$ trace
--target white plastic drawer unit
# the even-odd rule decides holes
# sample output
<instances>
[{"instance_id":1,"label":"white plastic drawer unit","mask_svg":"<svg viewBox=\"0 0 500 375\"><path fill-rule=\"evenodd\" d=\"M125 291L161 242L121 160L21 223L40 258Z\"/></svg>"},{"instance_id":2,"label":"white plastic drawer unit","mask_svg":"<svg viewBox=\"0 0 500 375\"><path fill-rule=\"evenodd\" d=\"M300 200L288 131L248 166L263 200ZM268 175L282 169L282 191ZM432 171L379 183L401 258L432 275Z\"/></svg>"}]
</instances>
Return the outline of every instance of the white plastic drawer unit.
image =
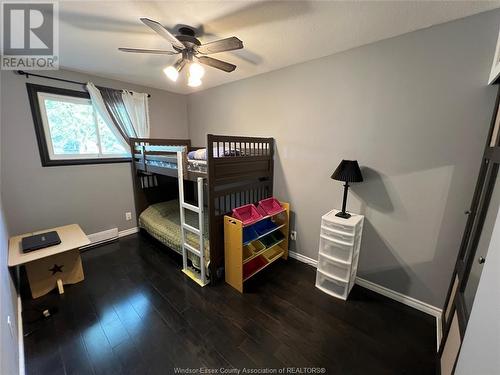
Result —
<instances>
[{"instance_id":1,"label":"white plastic drawer unit","mask_svg":"<svg viewBox=\"0 0 500 375\"><path fill-rule=\"evenodd\" d=\"M353 254L353 245L330 238L324 236L320 236L320 242L319 253L335 259L342 262L351 262Z\"/></svg>"},{"instance_id":2,"label":"white plastic drawer unit","mask_svg":"<svg viewBox=\"0 0 500 375\"><path fill-rule=\"evenodd\" d=\"M357 265L357 254L355 258L352 263L346 263L337 261L325 255L320 254L318 260L318 269L323 273L336 279L348 282L352 273Z\"/></svg>"},{"instance_id":3,"label":"white plastic drawer unit","mask_svg":"<svg viewBox=\"0 0 500 375\"><path fill-rule=\"evenodd\" d=\"M344 281L337 280L323 273L322 271L318 270L316 280L316 287L328 294L344 299L346 299L349 291L349 286L350 286L348 282Z\"/></svg>"},{"instance_id":4,"label":"white plastic drawer unit","mask_svg":"<svg viewBox=\"0 0 500 375\"><path fill-rule=\"evenodd\" d=\"M321 221L318 262L318 268L316 282L316 286L321 290L331 295L345 300L354 284L356 277L360 251L364 216L353 214L350 218L346 219L334 216L340 211L336 210L332 210L323 216Z\"/></svg>"},{"instance_id":5,"label":"white plastic drawer unit","mask_svg":"<svg viewBox=\"0 0 500 375\"><path fill-rule=\"evenodd\" d=\"M355 240L359 239L360 232L357 232L357 234L351 233L341 232L330 228L322 224L321 229L321 235L327 237L344 242L348 243L353 244Z\"/></svg>"},{"instance_id":6,"label":"white plastic drawer unit","mask_svg":"<svg viewBox=\"0 0 500 375\"><path fill-rule=\"evenodd\" d=\"M347 223L353 218L347 219L340 219L347 222L339 222L335 219L339 219L338 217L333 218L328 214L322 217L322 226L328 229L333 231L352 235L359 231L362 221L355 224Z\"/></svg>"},{"instance_id":7,"label":"white plastic drawer unit","mask_svg":"<svg viewBox=\"0 0 500 375\"><path fill-rule=\"evenodd\" d=\"M328 229L340 232L349 234L353 234L355 228L351 226L346 225L336 222L328 220L330 219L323 218L322 222L322 226L326 227Z\"/></svg>"}]
</instances>

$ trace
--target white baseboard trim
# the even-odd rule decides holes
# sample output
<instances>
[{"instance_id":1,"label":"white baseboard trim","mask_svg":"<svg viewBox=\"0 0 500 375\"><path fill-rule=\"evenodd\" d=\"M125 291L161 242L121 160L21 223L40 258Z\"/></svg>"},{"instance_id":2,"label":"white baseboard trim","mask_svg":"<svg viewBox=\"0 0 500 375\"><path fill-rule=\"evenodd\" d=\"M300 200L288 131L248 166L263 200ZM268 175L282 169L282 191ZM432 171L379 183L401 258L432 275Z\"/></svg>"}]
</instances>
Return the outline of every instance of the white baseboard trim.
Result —
<instances>
[{"instance_id":1,"label":"white baseboard trim","mask_svg":"<svg viewBox=\"0 0 500 375\"><path fill-rule=\"evenodd\" d=\"M289 251L288 254L290 257L297 260L310 265L316 268L317 268L317 260L313 259L298 253L293 251Z\"/></svg>"},{"instance_id":2,"label":"white baseboard trim","mask_svg":"<svg viewBox=\"0 0 500 375\"><path fill-rule=\"evenodd\" d=\"M378 293L394 300L428 314L435 317L441 317L442 310L436 307L421 301L385 287L359 277L356 277L356 284Z\"/></svg>"},{"instance_id":3,"label":"white baseboard trim","mask_svg":"<svg viewBox=\"0 0 500 375\"><path fill-rule=\"evenodd\" d=\"M24 346L23 319L22 318L22 301L21 296L19 291L20 287L20 267L18 266L15 271L16 275L15 279L16 279L17 303L17 330L18 352L18 367L19 375L25 375L25 369Z\"/></svg>"},{"instance_id":4,"label":"white baseboard trim","mask_svg":"<svg viewBox=\"0 0 500 375\"><path fill-rule=\"evenodd\" d=\"M118 232L118 237L123 237L134 234L139 232L139 227L135 227L127 229Z\"/></svg>"},{"instance_id":5,"label":"white baseboard trim","mask_svg":"<svg viewBox=\"0 0 500 375\"><path fill-rule=\"evenodd\" d=\"M436 329L437 347L439 348L442 332L442 324L441 320L442 310L436 307L411 297L405 295L401 293L385 287L359 277L356 277L355 283L365 288L387 297L408 306L428 314L436 318ZM289 256L297 260L317 268L317 260L316 260L293 251L289 251Z\"/></svg>"},{"instance_id":6,"label":"white baseboard trim","mask_svg":"<svg viewBox=\"0 0 500 375\"><path fill-rule=\"evenodd\" d=\"M440 316L436 316L436 339L437 341L436 352L439 352L439 349L442 337L442 317Z\"/></svg>"},{"instance_id":7,"label":"white baseboard trim","mask_svg":"<svg viewBox=\"0 0 500 375\"><path fill-rule=\"evenodd\" d=\"M17 296L17 312L18 334L18 343L19 375L25 375L25 371L24 350L24 336L23 331L22 308L22 303L20 293Z\"/></svg>"}]
</instances>

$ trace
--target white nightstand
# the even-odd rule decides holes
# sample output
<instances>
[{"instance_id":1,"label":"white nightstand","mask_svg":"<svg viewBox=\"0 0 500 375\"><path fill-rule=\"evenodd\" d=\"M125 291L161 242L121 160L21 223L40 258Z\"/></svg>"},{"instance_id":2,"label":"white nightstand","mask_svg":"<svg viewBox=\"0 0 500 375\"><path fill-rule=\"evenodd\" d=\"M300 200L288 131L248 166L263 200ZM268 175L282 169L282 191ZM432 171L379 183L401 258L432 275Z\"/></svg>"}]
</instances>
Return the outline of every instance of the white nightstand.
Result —
<instances>
[{"instance_id":1,"label":"white nightstand","mask_svg":"<svg viewBox=\"0 0 500 375\"><path fill-rule=\"evenodd\" d=\"M346 300L348 295L354 284L358 265L362 231L363 228L364 216L354 214L348 219L339 218L335 216L339 211L335 209L322 216L319 248L318 263L316 282L316 287L332 296Z\"/></svg>"}]
</instances>

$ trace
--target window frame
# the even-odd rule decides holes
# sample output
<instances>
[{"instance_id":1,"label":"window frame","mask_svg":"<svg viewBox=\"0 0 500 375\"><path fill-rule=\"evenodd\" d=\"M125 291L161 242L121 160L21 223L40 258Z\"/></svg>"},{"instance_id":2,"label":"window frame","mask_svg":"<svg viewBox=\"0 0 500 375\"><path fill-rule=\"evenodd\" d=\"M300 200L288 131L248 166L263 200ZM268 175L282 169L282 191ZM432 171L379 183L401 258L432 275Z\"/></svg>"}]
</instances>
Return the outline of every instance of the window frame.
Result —
<instances>
[{"instance_id":1,"label":"window frame","mask_svg":"<svg viewBox=\"0 0 500 375\"><path fill-rule=\"evenodd\" d=\"M86 92L34 84L26 83L28 94L35 130L41 161L42 167L57 166L95 164L102 164L132 162L131 155L123 156L99 156L99 154L91 154L78 156L72 155L65 156L63 155L54 156L50 134L47 138L48 124L44 120L46 115L44 110L40 109L39 93L44 94L70 97L71 98L90 100L90 95ZM128 142L124 140L124 146Z\"/></svg>"}]
</instances>

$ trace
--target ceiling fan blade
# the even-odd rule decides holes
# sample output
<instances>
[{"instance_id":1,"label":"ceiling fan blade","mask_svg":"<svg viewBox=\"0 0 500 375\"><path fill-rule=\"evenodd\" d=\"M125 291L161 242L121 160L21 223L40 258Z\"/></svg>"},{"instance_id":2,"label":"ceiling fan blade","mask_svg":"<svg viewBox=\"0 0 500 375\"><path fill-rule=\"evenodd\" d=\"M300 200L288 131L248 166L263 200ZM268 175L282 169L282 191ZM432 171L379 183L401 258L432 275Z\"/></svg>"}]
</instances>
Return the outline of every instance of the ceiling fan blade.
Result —
<instances>
[{"instance_id":1,"label":"ceiling fan blade","mask_svg":"<svg viewBox=\"0 0 500 375\"><path fill-rule=\"evenodd\" d=\"M207 54L219 53L220 52L235 50L243 48L243 43L239 38L232 36L234 37L227 38L212 42L207 43L202 45L197 48L198 53L206 55Z\"/></svg>"},{"instance_id":2,"label":"ceiling fan blade","mask_svg":"<svg viewBox=\"0 0 500 375\"><path fill-rule=\"evenodd\" d=\"M141 21L146 25L152 29L158 34L168 41L175 47L179 49L184 49L185 47L178 39L167 30L164 26L157 22L153 20L146 18L140 18Z\"/></svg>"},{"instance_id":3,"label":"ceiling fan blade","mask_svg":"<svg viewBox=\"0 0 500 375\"><path fill-rule=\"evenodd\" d=\"M74 1L72 5L67 3L59 9L59 20L72 27L85 30L99 31L121 33L145 34L151 32L135 21L126 21L118 18L110 12L108 13L100 13L100 15L94 14L84 14L80 12L70 10L74 3L78 4Z\"/></svg>"},{"instance_id":4,"label":"ceiling fan blade","mask_svg":"<svg viewBox=\"0 0 500 375\"><path fill-rule=\"evenodd\" d=\"M233 9L210 20L205 21L203 26L206 33L230 35L244 29L266 24L297 18L312 12L312 8L316 8L318 2L314 2L314 7L307 1L249 1L245 2L235 2ZM329 2L320 2L325 3L324 8L330 6Z\"/></svg>"},{"instance_id":5,"label":"ceiling fan blade","mask_svg":"<svg viewBox=\"0 0 500 375\"><path fill-rule=\"evenodd\" d=\"M235 70L237 66L220 60L205 56L201 56L196 59L201 63L205 65L209 66L222 70L226 72L231 72Z\"/></svg>"},{"instance_id":6,"label":"ceiling fan blade","mask_svg":"<svg viewBox=\"0 0 500 375\"><path fill-rule=\"evenodd\" d=\"M158 54L165 55L173 55L178 54L181 52L163 50L153 49L147 49L127 48L118 48L119 50L123 52L140 53Z\"/></svg>"}]
</instances>

